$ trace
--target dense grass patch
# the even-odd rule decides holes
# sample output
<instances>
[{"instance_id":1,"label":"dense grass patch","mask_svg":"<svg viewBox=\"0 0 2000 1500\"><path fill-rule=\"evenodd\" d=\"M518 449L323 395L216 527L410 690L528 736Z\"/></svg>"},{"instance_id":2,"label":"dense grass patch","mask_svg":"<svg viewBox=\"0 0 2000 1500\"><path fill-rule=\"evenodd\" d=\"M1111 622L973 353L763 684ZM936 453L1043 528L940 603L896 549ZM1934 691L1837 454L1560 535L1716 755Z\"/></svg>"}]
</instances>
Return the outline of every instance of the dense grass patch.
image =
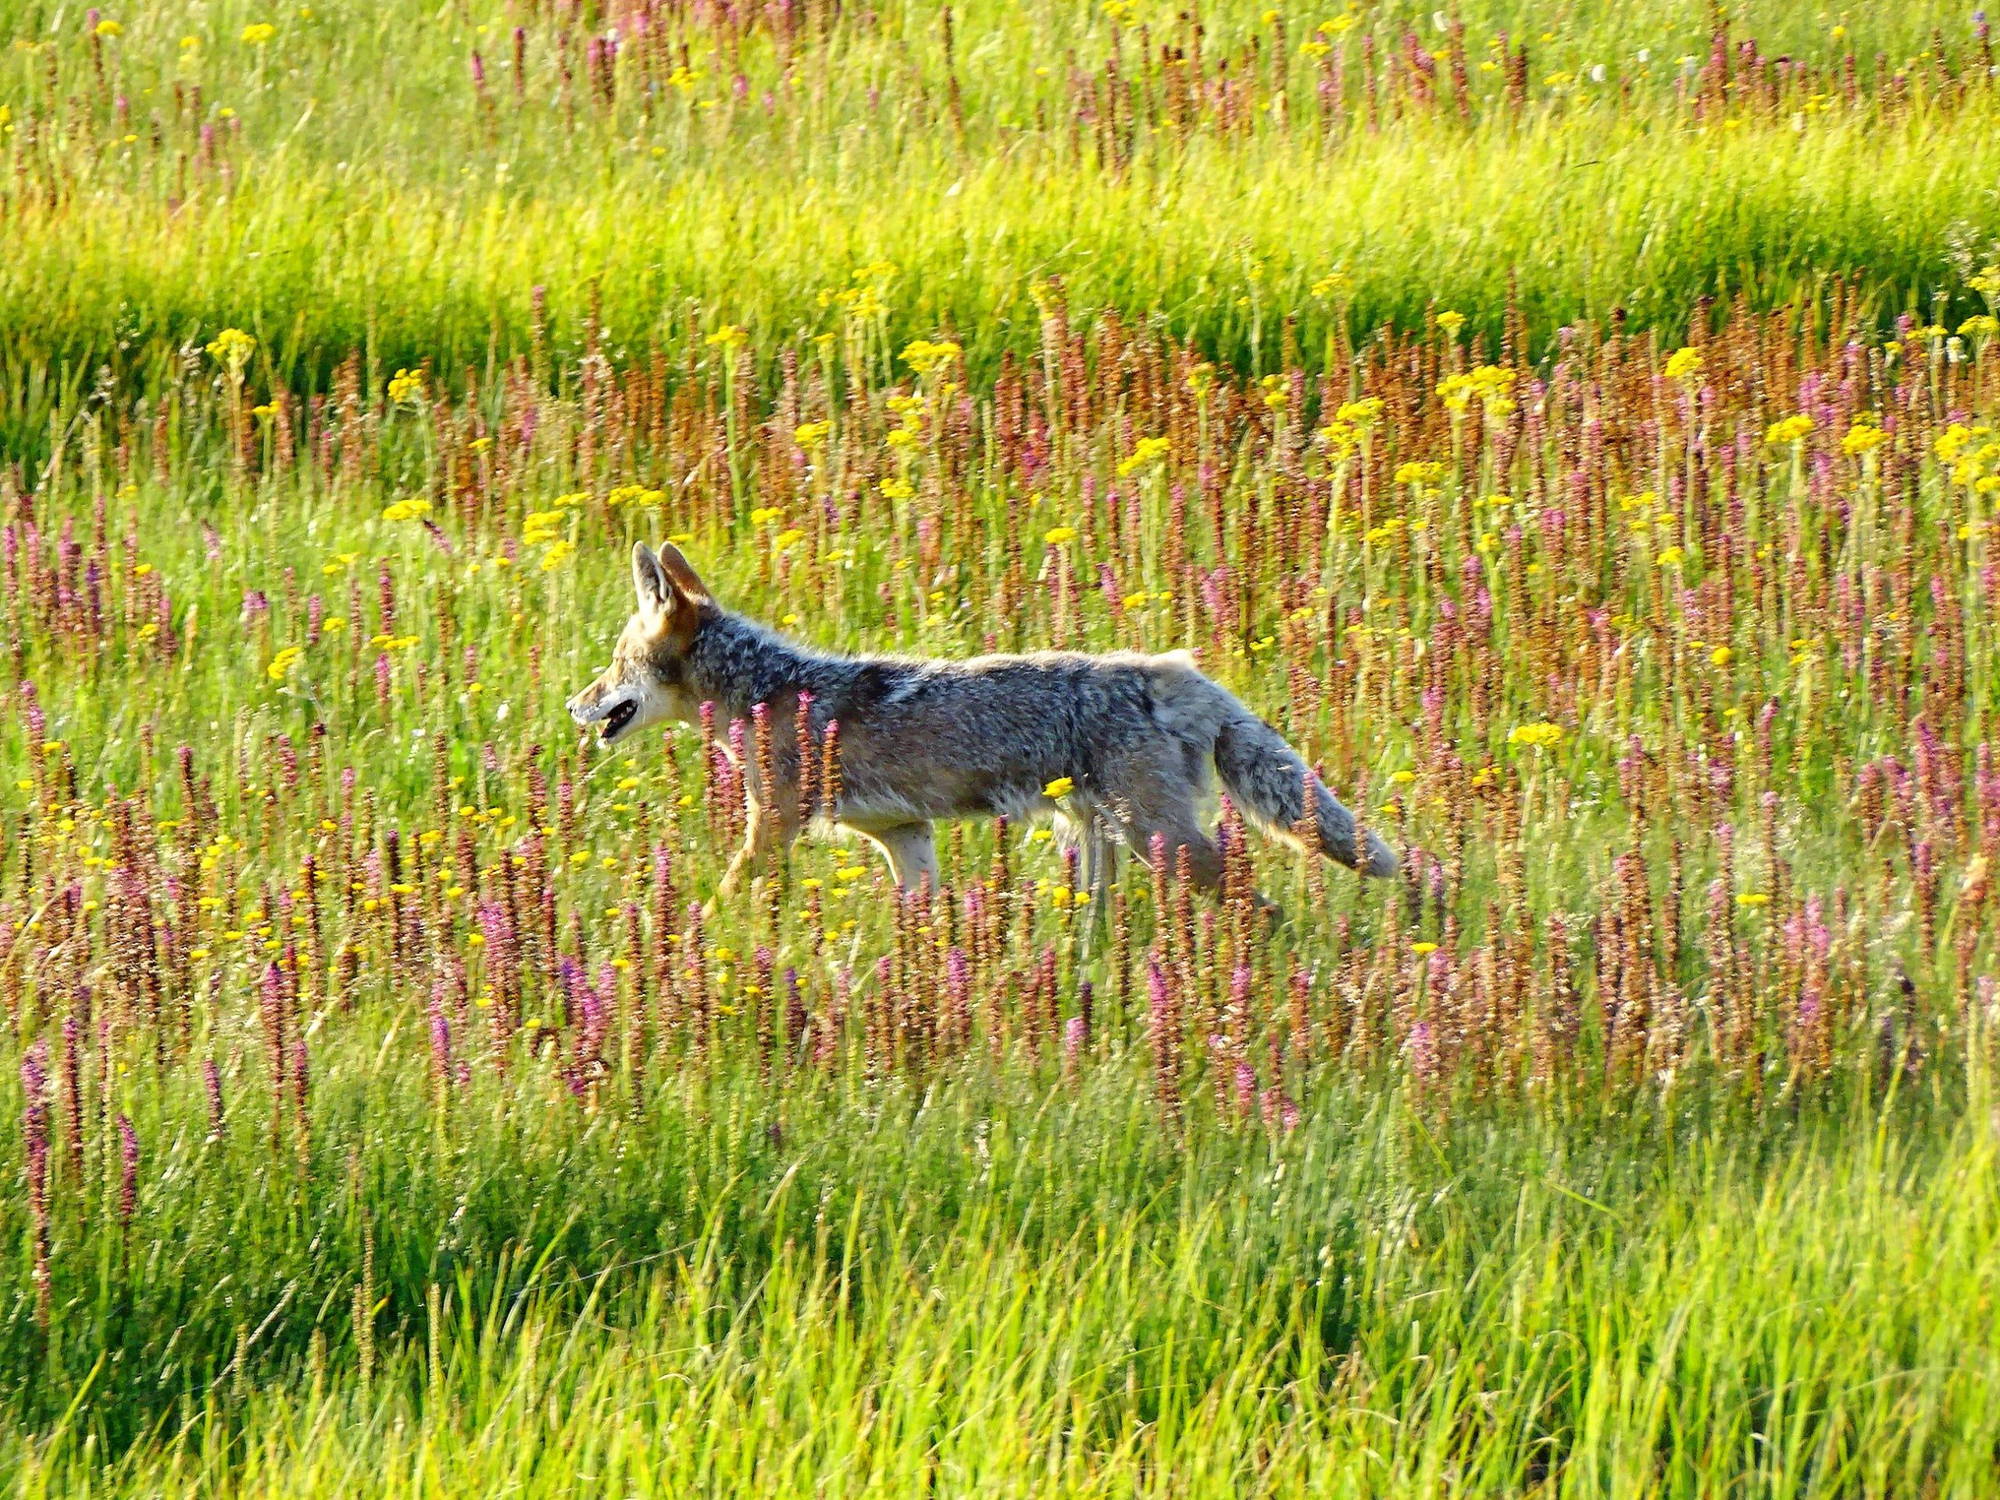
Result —
<instances>
[{"instance_id":1,"label":"dense grass patch","mask_svg":"<svg viewBox=\"0 0 2000 1500\"><path fill-rule=\"evenodd\" d=\"M251 1108L213 1141L198 1118L143 1121L161 1156L135 1234L98 1236L99 1271L77 1278L43 1362L17 1343L7 1367L35 1373L9 1403L63 1434L53 1445L11 1437L28 1491L85 1477L111 1452L120 1490L182 1485L393 1492L613 1484L655 1494L706 1488L1083 1492L1158 1485L1188 1492L1507 1492L1558 1475L1563 1489L1700 1493L1714 1472L1740 1473L1755 1494L1889 1493L1978 1484L1996 1436L1990 1361L1996 1214L1983 1082L1961 1126L1943 1122L1965 1099L1851 1100L1789 1116L1647 1110L1557 1123L1415 1106L1391 1086L1326 1097L1289 1136L1200 1119L1184 1150L1163 1138L1142 1070L1106 1065L1080 1087L1014 1070L907 1085L808 1086L782 1104L729 1080L659 1098L644 1120L579 1114L559 1084L466 1094L433 1117L423 1081L375 1056L330 1058L320 1128L354 1145L306 1164L274 1156Z\"/></svg>"},{"instance_id":2,"label":"dense grass patch","mask_svg":"<svg viewBox=\"0 0 2000 1500\"><path fill-rule=\"evenodd\" d=\"M132 17L106 39L24 24L10 69L11 252L0 272L0 344L16 390L41 374L82 389L104 368L156 388L180 348L230 324L256 332L288 384L315 385L354 347L392 369L427 359L452 372L530 348L539 328L566 349L601 331L611 351L635 354L687 321L743 323L770 337L838 326L824 299L865 266L894 265L883 312L898 342L949 321L984 370L996 351L1034 346L1033 285L1059 275L1082 302L1150 316L1257 374L1276 366L1286 318L1316 366L1331 328L1420 323L1427 309L1456 309L1496 331L1510 302L1528 318L1539 352L1560 324L1615 315L1677 334L1703 297L1824 306L1835 280L1853 279L1879 314L1977 307L1962 283L2000 237L1976 145L1994 126L1986 41L1943 9L1806 29L1786 6L1718 34L1696 6L1579 23L1503 7L1440 31L1424 8L1265 23L1247 6L1202 21L976 5L946 26L930 6L895 6L832 18L728 22L609 10L597 17L469 16L359 7L284 18L269 41L242 41L249 11Z\"/></svg>"},{"instance_id":3,"label":"dense grass patch","mask_svg":"<svg viewBox=\"0 0 2000 1500\"><path fill-rule=\"evenodd\" d=\"M2000 222L1982 168L1997 109L1985 22L1930 3L1847 18L1790 7L1354 6L1316 15L1112 5L662 7L15 7L0 82L0 963L0 1473L17 1494L1980 1495L1996 1454L1993 1027L2000 1018L2000 629ZM1214 902L1133 861L1100 901L1047 828L968 826L942 834L941 888L899 897L859 837L797 846L709 911L769 757L747 700L608 754L562 714L631 608L630 544L681 544L721 599L822 650L1190 649L1404 857L1392 882L1303 861L1217 810L1232 856Z\"/></svg>"}]
</instances>

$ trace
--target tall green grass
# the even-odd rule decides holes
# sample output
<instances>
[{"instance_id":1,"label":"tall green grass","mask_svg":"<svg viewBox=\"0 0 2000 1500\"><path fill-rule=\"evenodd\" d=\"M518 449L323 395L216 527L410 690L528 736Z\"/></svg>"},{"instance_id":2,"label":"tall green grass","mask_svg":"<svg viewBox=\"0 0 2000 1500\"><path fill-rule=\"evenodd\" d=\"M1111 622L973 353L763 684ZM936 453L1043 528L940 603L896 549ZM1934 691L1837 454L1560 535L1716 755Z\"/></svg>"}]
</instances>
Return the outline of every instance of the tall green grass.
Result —
<instances>
[{"instance_id":1,"label":"tall green grass","mask_svg":"<svg viewBox=\"0 0 2000 1500\"><path fill-rule=\"evenodd\" d=\"M10 1277L0 1309L0 1465L21 1495L207 1493L1411 1494L1978 1495L2000 1433L1992 1339L1996 1214L1990 989L1992 636L1979 466L1953 478L1949 416L1999 400L1991 361L1926 334L1843 390L1844 349L1740 319L1706 349L1707 408L1632 340L1550 366L1538 441L1522 407L1453 425L1435 397L1458 338L1375 351L1346 375L1385 403L1366 462L1298 459L1263 387L1137 381L1079 358L1005 426L991 387L965 412L934 370L916 446L865 361L824 385L805 345L783 409L735 383L741 353L696 342L686 383L550 398L532 378L466 403L359 392L283 465L277 428L207 362L163 414L131 397L66 412L58 463L7 514L9 658L0 778L21 800L0 847L0 983L12 1051L80 1042L81 1128L55 1102L45 1318L26 1194L0 1202ZM943 961L856 853L805 845L772 874L779 901L731 900L698 931L651 906L655 839L686 902L710 894L729 851L720 781L691 755L571 749L560 700L591 673L629 602L628 543L682 528L719 597L827 646L971 653L988 641L1202 648L1204 665L1273 719L1412 857L1409 884L1328 884L1261 844L1256 879L1294 910L1290 927L1231 948L1234 907L1188 939L1134 871L1124 890L1138 960L1175 964L1194 1007L1238 964L1255 980L1235 1057L1197 1030L1169 1106L1142 979L1120 988L1047 847L979 829L946 844L949 878L1015 914L978 971L976 1043L898 1063L864 1034L899 955L930 1005ZM593 1047L550 974L530 973L519 1032L495 1036L478 917L533 851L561 954L638 963L605 983L617 1038L594 1082L566 1075ZM1354 514L1281 547L1249 521L1294 460ZM719 1011L703 1043L647 956L680 939L702 953ZM777 991L746 987L758 945L800 973L814 1031L765 1051ZM1128 492L1139 521L1114 532L1106 503L1131 426L1177 442ZM268 984L288 942L305 1076L283 1074ZM1749 455L1698 507L1661 513L1676 478L1715 452ZM0 1164L31 1176L24 1087L0 1077ZM1197 578L1230 563L1255 571L1246 616L1227 624ZM1617 489L1608 527L1560 517L1576 475ZM1224 475L1178 535L1190 568L1165 567L1177 487ZM1879 614L1821 612L1798 575L1890 601ZM1023 982L1049 955L1063 986L1045 1023L1024 1015ZM1795 446L1766 434L1803 385L1820 419ZM1418 641L1453 655L1432 731ZM1865 409L1889 412L1898 436L1848 455ZM1395 480L1405 456L1459 453L1464 470ZM1925 768L1895 804L1866 804L1894 764ZM1573 469L1608 416L1633 438ZM1093 1031L1067 1045L1084 981L1098 985ZM133 952L135 910L177 932ZM899 452L925 488L888 503ZM1061 587L1101 558L1118 587ZM1781 542L1811 574L1757 571ZM791 419L826 419L810 464ZM172 650L142 596L166 587ZM1453 639L1489 579L1488 623ZM1127 342L1138 369L1177 352ZM135 896L121 861L161 876Z\"/></svg>"},{"instance_id":2,"label":"tall green grass","mask_svg":"<svg viewBox=\"0 0 2000 1500\"><path fill-rule=\"evenodd\" d=\"M1196 147L1113 178L1033 145L973 163L942 147L904 150L882 175L829 162L795 173L638 165L602 181L521 189L488 181L450 194L401 183L392 168L360 168L333 184L309 167L283 168L242 198L164 218L153 205L116 200L21 224L0 281L0 319L17 363L53 357L79 371L126 350L166 352L235 324L260 335L287 380L314 377L355 346L391 367L433 359L447 371L529 346L535 288L545 287L552 322L571 348L595 308L611 352L631 359L680 332L694 303L705 326L735 321L771 338L840 326L821 298L873 262L892 261L892 337L954 324L980 366L1039 337L1033 283L1060 275L1079 302L1151 315L1245 367L1274 368L1287 315L1316 357L1334 324L1420 323L1427 308L1462 310L1494 329L1511 295L1536 329L1620 312L1673 338L1700 297L1747 294L1759 307L1810 301L1851 273L1888 315L1964 289L1945 226L1980 246L2000 236L2000 223L1966 132L2000 125L2000 109L1971 117L1920 116L1890 127L1822 122L1808 131L1693 132L1610 113L1483 137L1417 125L1328 154L1295 142ZM1331 272L1348 278L1338 299L1311 290Z\"/></svg>"},{"instance_id":3,"label":"tall green grass","mask_svg":"<svg viewBox=\"0 0 2000 1500\"><path fill-rule=\"evenodd\" d=\"M1197 41L1178 6L985 1L941 7L264 6L219 3L0 12L0 558L0 1495L1983 1496L2000 1449L1994 955L1996 346L1966 285L2000 243L1986 160L2000 105L1967 11L1927 1L1848 16L1759 0L1716 20L1698 3L1204 10L1201 108L1119 121L1108 92ZM681 740L600 757L561 716L628 608L627 547L682 535L720 597L828 649L1193 648L1411 857L1403 883L1357 885L1258 846L1256 877L1294 919L1251 932L1247 891L1185 915L1129 868L1113 927L1133 940L1125 973L1048 845L980 828L943 840L958 913L898 906L859 844L797 848L761 892L694 921L730 853L731 782ZM487 950L487 915L509 901L549 926L525 957ZM967 1034L938 1035L953 961L972 970ZM241 380L205 345L227 325L256 339ZM927 374L896 353L913 334L963 344ZM1450 412L1440 383L1492 359L1481 398ZM588 57L615 29L625 60L607 90ZM612 1016L599 1036L561 957ZM1467 89L1442 59L1464 21Z\"/></svg>"},{"instance_id":4,"label":"tall green grass","mask_svg":"<svg viewBox=\"0 0 2000 1500\"><path fill-rule=\"evenodd\" d=\"M1075 1089L1013 1071L921 1085L812 1084L779 1106L751 1082L659 1097L644 1120L512 1107L494 1090L459 1095L448 1118L426 1111L424 1081L387 1049L329 1057L321 1127L358 1141L347 1167L308 1181L271 1153L252 1114L214 1142L196 1118L141 1120L158 1156L130 1264L109 1255L95 1294L63 1310L50 1341L76 1349L65 1376L19 1390L1 1447L18 1494L269 1493L1005 1494L1520 1494L1551 1474L1553 1493L1707 1495L1725 1473L1741 1495L1979 1494L1999 1432L1991 1284L2000 1260L1990 1095L1982 1077L1757 1117L1643 1110L1558 1124L1480 1110L1440 1114L1390 1086L1329 1096L1290 1138L1197 1123L1185 1152L1165 1141L1142 1071L1109 1066ZM355 1285L368 1286L372 1367L358 1349Z\"/></svg>"},{"instance_id":5,"label":"tall green grass","mask_svg":"<svg viewBox=\"0 0 2000 1500\"><path fill-rule=\"evenodd\" d=\"M1452 307L1496 330L1511 297L1541 340L1576 318L1619 316L1675 334L1704 295L1811 305L1835 278L1853 278L1887 315L1951 294L2000 236L1981 166L1996 107L1964 15L1921 7L1854 19L1845 37L1784 7L1752 8L1728 36L1816 70L1771 109L1741 91L1696 109L1712 24L1697 6L1612 11L1594 19L1506 6L1466 17L1471 114L1402 102L1390 53L1448 45L1426 8L1371 12L1335 39L1346 52L1342 105L1326 115L1306 18L1263 24L1249 5L1206 18L1203 56L1250 92L1240 123L1136 121L1125 158L1105 161L1090 80L1155 74L1137 28L1078 7L973 7L956 15L949 73L938 11L913 4L849 16L783 43L765 30L655 22L689 49L686 87L628 72L612 102L593 95L582 63L587 39L618 29L630 54L649 36L627 12L575 18L325 7L259 47L237 39L253 8L137 14L93 50L70 15L52 33L23 15L11 63L12 233L0 280L0 358L11 371L134 374L155 388L180 347L230 324L254 329L296 382L364 345L391 368L430 359L450 371L528 347L537 287L546 288L552 336L579 341L594 308L615 352L636 353L698 303L705 316L779 334L828 324L820 296L864 264L897 265L890 317L899 336L955 323L982 369L999 349L1033 344L1032 283L1060 275L1082 301L1160 317L1232 362L1269 367L1287 314L1314 358L1335 320L1359 330ZM1508 105L1503 72L1480 72L1501 32L1529 49L1527 99ZM1153 48L1194 45L1188 25L1163 12L1145 33ZM515 21L527 26L518 96L509 54ZM1281 76L1264 67L1279 33L1291 50ZM1382 75L1380 108L1363 106L1362 75ZM1937 31L1956 81L1938 80ZM1344 278L1338 294L1308 295L1332 273ZM1843 57L1861 82L1840 94Z\"/></svg>"}]
</instances>

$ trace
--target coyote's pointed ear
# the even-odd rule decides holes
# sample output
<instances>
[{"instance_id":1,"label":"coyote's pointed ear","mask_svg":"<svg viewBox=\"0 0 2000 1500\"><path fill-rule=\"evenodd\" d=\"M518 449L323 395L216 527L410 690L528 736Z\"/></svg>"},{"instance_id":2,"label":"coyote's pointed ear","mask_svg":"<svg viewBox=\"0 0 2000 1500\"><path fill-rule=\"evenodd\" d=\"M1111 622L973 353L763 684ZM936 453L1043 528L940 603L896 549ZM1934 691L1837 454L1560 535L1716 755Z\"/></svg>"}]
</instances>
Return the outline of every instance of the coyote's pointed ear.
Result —
<instances>
[{"instance_id":1,"label":"coyote's pointed ear","mask_svg":"<svg viewBox=\"0 0 2000 1500\"><path fill-rule=\"evenodd\" d=\"M674 588L690 602L697 604L711 599L712 595L681 551L671 542L661 544L657 559Z\"/></svg>"},{"instance_id":2,"label":"coyote's pointed ear","mask_svg":"<svg viewBox=\"0 0 2000 1500\"><path fill-rule=\"evenodd\" d=\"M632 570L639 613L651 617L663 616L672 608L674 597L673 587L659 558L642 542L635 542L632 554Z\"/></svg>"}]
</instances>

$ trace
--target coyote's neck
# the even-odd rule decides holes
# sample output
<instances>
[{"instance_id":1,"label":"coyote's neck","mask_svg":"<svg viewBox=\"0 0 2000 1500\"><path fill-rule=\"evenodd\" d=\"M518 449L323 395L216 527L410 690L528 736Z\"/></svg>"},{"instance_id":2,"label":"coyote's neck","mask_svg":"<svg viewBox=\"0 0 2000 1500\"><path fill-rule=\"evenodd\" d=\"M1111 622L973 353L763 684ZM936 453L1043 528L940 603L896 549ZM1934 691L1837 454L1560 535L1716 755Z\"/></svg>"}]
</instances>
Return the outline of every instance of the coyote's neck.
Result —
<instances>
[{"instance_id":1,"label":"coyote's neck","mask_svg":"<svg viewBox=\"0 0 2000 1500\"><path fill-rule=\"evenodd\" d=\"M801 690L821 695L836 685L848 664L844 660L811 652L786 641L753 621L720 610L704 619L685 658L688 686L700 700L714 703L722 716L732 719L746 717L754 703L774 703Z\"/></svg>"}]
</instances>

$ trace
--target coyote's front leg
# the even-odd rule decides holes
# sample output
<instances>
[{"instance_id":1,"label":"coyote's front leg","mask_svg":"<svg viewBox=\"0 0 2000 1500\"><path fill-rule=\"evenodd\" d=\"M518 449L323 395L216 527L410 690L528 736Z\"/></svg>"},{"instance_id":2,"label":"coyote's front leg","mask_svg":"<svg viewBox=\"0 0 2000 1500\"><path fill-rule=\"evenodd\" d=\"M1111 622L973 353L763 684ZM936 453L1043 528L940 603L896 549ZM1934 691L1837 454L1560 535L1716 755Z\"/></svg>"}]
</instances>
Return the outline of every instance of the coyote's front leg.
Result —
<instances>
[{"instance_id":1,"label":"coyote's front leg","mask_svg":"<svg viewBox=\"0 0 2000 1500\"><path fill-rule=\"evenodd\" d=\"M784 800L777 810L754 801L749 804L744 842L733 858L717 888L715 896L704 907L704 920L713 919L722 897L735 895L747 873L754 873L774 849L787 849L800 833L801 823L792 798Z\"/></svg>"}]
</instances>

